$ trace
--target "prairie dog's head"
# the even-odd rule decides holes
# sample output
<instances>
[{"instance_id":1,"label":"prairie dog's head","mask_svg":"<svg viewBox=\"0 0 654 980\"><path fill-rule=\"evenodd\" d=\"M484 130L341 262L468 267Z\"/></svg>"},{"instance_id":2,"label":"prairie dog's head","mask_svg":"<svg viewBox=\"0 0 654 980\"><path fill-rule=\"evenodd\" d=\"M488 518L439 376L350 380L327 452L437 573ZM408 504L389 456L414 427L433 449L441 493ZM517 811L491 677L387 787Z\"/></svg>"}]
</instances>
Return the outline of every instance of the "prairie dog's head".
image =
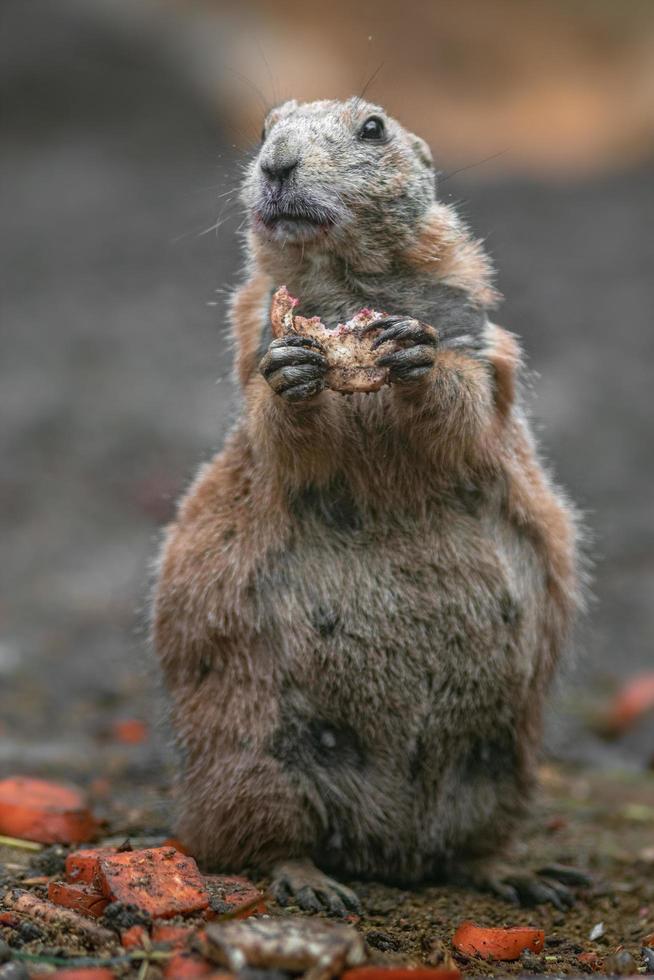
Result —
<instances>
[{"instance_id":1,"label":"prairie dog's head","mask_svg":"<svg viewBox=\"0 0 654 980\"><path fill-rule=\"evenodd\" d=\"M368 250L401 243L409 238L418 220L435 200L433 161L425 141L405 130L380 107L354 98L345 102L323 101L301 104L293 100L272 110L266 119L259 152L247 170L241 196L250 214L252 231L260 241L275 244L329 249L360 243Z\"/></svg>"}]
</instances>

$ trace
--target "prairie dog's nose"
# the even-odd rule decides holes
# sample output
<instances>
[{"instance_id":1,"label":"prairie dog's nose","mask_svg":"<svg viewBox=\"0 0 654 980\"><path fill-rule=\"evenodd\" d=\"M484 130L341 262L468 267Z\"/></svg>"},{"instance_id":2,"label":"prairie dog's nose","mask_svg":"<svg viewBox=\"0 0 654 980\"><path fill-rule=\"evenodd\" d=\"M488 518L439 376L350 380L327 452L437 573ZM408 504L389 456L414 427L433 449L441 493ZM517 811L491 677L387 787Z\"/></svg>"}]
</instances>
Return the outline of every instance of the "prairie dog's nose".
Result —
<instances>
[{"instance_id":1,"label":"prairie dog's nose","mask_svg":"<svg viewBox=\"0 0 654 980\"><path fill-rule=\"evenodd\" d=\"M271 147L269 151L261 160L260 164L261 170L265 176L271 183L281 185L288 180L299 164L299 152L285 142L280 141Z\"/></svg>"},{"instance_id":2,"label":"prairie dog's nose","mask_svg":"<svg viewBox=\"0 0 654 980\"><path fill-rule=\"evenodd\" d=\"M291 161L279 162L271 160L261 162L261 169L268 180L272 183L281 185L287 181L297 166L299 161L296 159Z\"/></svg>"}]
</instances>

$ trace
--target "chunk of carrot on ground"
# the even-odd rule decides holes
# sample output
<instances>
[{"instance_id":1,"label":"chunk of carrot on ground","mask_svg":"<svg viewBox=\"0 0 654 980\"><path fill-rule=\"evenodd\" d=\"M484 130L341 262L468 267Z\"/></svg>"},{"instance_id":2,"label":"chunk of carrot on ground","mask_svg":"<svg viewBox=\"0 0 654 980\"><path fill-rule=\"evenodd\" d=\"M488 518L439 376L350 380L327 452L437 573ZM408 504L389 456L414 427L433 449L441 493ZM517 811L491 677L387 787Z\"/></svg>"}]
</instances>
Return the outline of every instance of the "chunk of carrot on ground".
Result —
<instances>
[{"instance_id":1,"label":"chunk of carrot on ground","mask_svg":"<svg viewBox=\"0 0 654 980\"><path fill-rule=\"evenodd\" d=\"M88 787L89 795L94 798L106 799L112 794L112 785L110 780L105 777L96 777L89 783Z\"/></svg>"},{"instance_id":2,"label":"chunk of carrot on ground","mask_svg":"<svg viewBox=\"0 0 654 980\"><path fill-rule=\"evenodd\" d=\"M452 941L455 948L460 952L469 956L478 956L482 958L509 961L518 959L525 949L535 953L540 953L544 945L544 931L530 927L488 928L479 926L469 921L460 924L455 932Z\"/></svg>"},{"instance_id":3,"label":"chunk of carrot on ground","mask_svg":"<svg viewBox=\"0 0 654 980\"><path fill-rule=\"evenodd\" d=\"M49 882L48 889L48 899L58 905L97 918L101 916L109 903L108 899L98 890L91 885L79 884L73 884L61 881Z\"/></svg>"},{"instance_id":4,"label":"chunk of carrot on ground","mask_svg":"<svg viewBox=\"0 0 654 980\"><path fill-rule=\"evenodd\" d=\"M152 930L152 941L156 944L163 944L174 947L184 946L190 937L196 933L196 929L191 926L185 926L173 925L165 923L155 923Z\"/></svg>"},{"instance_id":5,"label":"chunk of carrot on ground","mask_svg":"<svg viewBox=\"0 0 654 980\"><path fill-rule=\"evenodd\" d=\"M121 943L124 948L129 950L145 947L149 938L147 929L142 925L135 925L126 929L121 932Z\"/></svg>"},{"instance_id":6,"label":"chunk of carrot on ground","mask_svg":"<svg viewBox=\"0 0 654 980\"><path fill-rule=\"evenodd\" d=\"M47 974L48 980L114 980L114 975L111 969L104 967L90 967L82 968L80 967L61 970Z\"/></svg>"},{"instance_id":7,"label":"chunk of carrot on ground","mask_svg":"<svg viewBox=\"0 0 654 980\"><path fill-rule=\"evenodd\" d=\"M420 968L369 966L363 966L346 971L342 975L341 980L459 980L461 975L459 970L446 967Z\"/></svg>"},{"instance_id":8,"label":"chunk of carrot on ground","mask_svg":"<svg viewBox=\"0 0 654 980\"><path fill-rule=\"evenodd\" d=\"M195 980L195 978L206 977L212 974L215 969L213 965L198 955L190 952L178 952L172 956L165 968L164 973L166 980Z\"/></svg>"},{"instance_id":9,"label":"chunk of carrot on ground","mask_svg":"<svg viewBox=\"0 0 654 980\"><path fill-rule=\"evenodd\" d=\"M65 860L65 870L66 880L71 883L82 884L93 884L97 879L99 867L99 857L115 854L117 849L113 846L103 848L86 848L68 854Z\"/></svg>"},{"instance_id":10,"label":"chunk of carrot on ground","mask_svg":"<svg viewBox=\"0 0 654 980\"><path fill-rule=\"evenodd\" d=\"M193 858L181 854L172 848L159 847L132 852L117 853L99 858L99 880L103 893L112 900L135 905L154 918L166 918L203 911L209 905L209 894L202 877Z\"/></svg>"},{"instance_id":11,"label":"chunk of carrot on ground","mask_svg":"<svg viewBox=\"0 0 654 980\"><path fill-rule=\"evenodd\" d=\"M16 776L0 781L0 833L18 838L46 844L61 843L84 843L96 837L100 826L87 806L84 794L76 788L42 780Z\"/></svg>"},{"instance_id":12,"label":"chunk of carrot on ground","mask_svg":"<svg viewBox=\"0 0 654 980\"><path fill-rule=\"evenodd\" d=\"M650 711L654 711L654 671L629 678L618 691L608 709L605 716L601 721L601 726L607 735L620 735L631 727L641 716Z\"/></svg>"},{"instance_id":13,"label":"chunk of carrot on ground","mask_svg":"<svg viewBox=\"0 0 654 980\"><path fill-rule=\"evenodd\" d=\"M142 743L148 738L148 728L145 722L139 719L129 718L114 721L112 728L112 734L114 739L124 744L129 744L133 745Z\"/></svg>"},{"instance_id":14,"label":"chunk of carrot on ground","mask_svg":"<svg viewBox=\"0 0 654 980\"><path fill-rule=\"evenodd\" d=\"M246 878L238 876L208 875L204 879L210 894L210 906L204 914L207 919L215 919L227 914L234 914L235 918L245 918L256 913L266 913L267 909L262 892L250 881Z\"/></svg>"},{"instance_id":15,"label":"chunk of carrot on ground","mask_svg":"<svg viewBox=\"0 0 654 980\"><path fill-rule=\"evenodd\" d=\"M602 965L600 956L597 952L587 951L589 952L584 952L578 955L577 959L588 968L599 971Z\"/></svg>"}]
</instances>

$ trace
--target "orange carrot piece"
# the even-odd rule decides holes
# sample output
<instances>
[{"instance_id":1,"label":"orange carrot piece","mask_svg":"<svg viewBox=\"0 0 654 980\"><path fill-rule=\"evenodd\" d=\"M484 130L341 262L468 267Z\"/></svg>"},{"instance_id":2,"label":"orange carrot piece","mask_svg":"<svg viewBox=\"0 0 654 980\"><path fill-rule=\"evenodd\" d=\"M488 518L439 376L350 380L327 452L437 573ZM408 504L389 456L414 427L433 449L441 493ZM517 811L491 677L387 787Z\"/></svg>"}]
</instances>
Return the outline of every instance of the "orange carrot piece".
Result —
<instances>
[{"instance_id":1,"label":"orange carrot piece","mask_svg":"<svg viewBox=\"0 0 654 980\"><path fill-rule=\"evenodd\" d=\"M182 926L167 924L154 924L152 932L152 939L153 943L165 944L174 947L184 946L189 938L197 932L192 926Z\"/></svg>"},{"instance_id":2,"label":"orange carrot piece","mask_svg":"<svg viewBox=\"0 0 654 980\"><path fill-rule=\"evenodd\" d=\"M89 794L91 798L95 798L106 799L111 795L112 787L110 780L105 777L96 777L89 783L88 788Z\"/></svg>"},{"instance_id":3,"label":"orange carrot piece","mask_svg":"<svg viewBox=\"0 0 654 980\"><path fill-rule=\"evenodd\" d=\"M205 913L205 918L210 920L218 918L227 913L236 913L234 917L240 919L259 913L266 913L267 909L262 892L250 881L246 878L238 876L207 875L204 879L212 898L216 900L216 908L208 908Z\"/></svg>"},{"instance_id":4,"label":"orange carrot piece","mask_svg":"<svg viewBox=\"0 0 654 980\"><path fill-rule=\"evenodd\" d=\"M98 863L100 857L116 853L116 847L107 847L103 848L90 848L78 850L67 855L65 862L65 868L66 880L71 883L80 884L91 884L96 881L99 867Z\"/></svg>"},{"instance_id":5,"label":"orange carrot piece","mask_svg":"<svg viewBox=\"0 0 654 980\"><path fill-rule=\"evenodd\" d=\"M75 788L42 780L18 776L0 781L0 833L22 839L35 841L46 844L59 843L83 843L96 837L99 825L86 805L85 796Z\"/></svg>"},{"instance_id":6,"label":"orange carrot piece","mask_svg":"<svg viewBox=\"0 0 654 980\"><path fill-rule=\"evenodd\" d=\"M342 975L341 980L460 980L461 975L459 970L446 967L422 968L415 969L404 967L362 966L345 971Z\"/></svg>"},{"instance_id":7,"label":"orange carrot piece","mask_svg":"<svg viewBox=\"0 0 654 980\"><path fill-rule=\"evenodd\" d=\"M172 848L159 847L138 851L119 853L99 858L99 879L103 893L112 900L135 905L154 918L166 918L202 911L208 907L209 895L194 859L181 854Z\"/></svg>"},{"instance_id":8,"label":"orange carrot piece","mask_svg":"<svg viewBox=\"0 0 654 980\"><path fill-rule=\"evenodd\" d=\"M124 948L129 950L134 949L143 948L146 944L148 937L148 930L143 925L135 925L121 932L121 943Z\"/></svg>"},{"instance_id":9,"label":"orange carrot piece","mask_svg":"<svg viewBox=\"0 0 654 980\"><path fill-rule=\"evenodd\" d=\"M579 954L577 957L578 961L594 971L599 971L602 965L600 957L598 953L590 951Z\"/></svg>"},{"instance_id":10,"label":"orange carrot piece","mask_svg":"<svg viewBox=\"0 0 654 980\"><path fill-rule=\"evenodd\" d=\"M635 723L643 714L654 709L654 673L638 675L627 680L615 696L609 708L605 721L605 726L608 733L616 735L621 734Z\"/></svg>"},{"instance_id":11,"label":"orange carrot piece","mask_svg":"<svg viewBox=\"0 0 654 980\"><path fill-rule=\"evenodd\" d=\"M66 969L47 974L48 980L114 980L114 975L111 969L104 967L83 967Z\"/></svg>"},{"instance_id":12,"label":"orange carrot piece","mask_svg":"<svg viewBox=\"0 0 654 980\"><path fill-rule=\"evenodd\" d=\"M452 941L458 951L469 956L478 956L482 958L508 961L518 959L525 949L538 953L542 951L544 944L544 931L528 927L496 928L485 928L468 921L461 924L455 932Z\"/></svg>"},{"instance_id":13,"label":"orange carrot piece","mask_svg":"<svg viewBox=\"0 0 654 980\"><path fill-rule=\"evenodd\" d=\"M100 917L108 904L108 899L99 891L89 885L79 884L72 884L60 881L49 882L48 889L48 899L55 904L81 913L96 918Z\"/></svg>"},{"instance_id":14,"label":"orange carrot piece","mask_svg":"<svg viewBox=\"0 0 654 980\"><path fill-rule=\"evenodd\" d=\"M112 732L114 739L121 743L134 745L144 742L148 736L148 726L141 720L132 718L116 720L112 726Z\"/></svg>"},{"instance_id":15,"label":"orange carrot piece","mask_svg":"<svg viewBox=\"0 0 654 980\"><path fill-rule=\"evenodd\" d=\"M164 973L166 980L195 980L197 978L210 976L214 971L214 967L206 960L195 954L187 952L178 952L172 956L165 968Z\"/></svg>"}]
</instances>

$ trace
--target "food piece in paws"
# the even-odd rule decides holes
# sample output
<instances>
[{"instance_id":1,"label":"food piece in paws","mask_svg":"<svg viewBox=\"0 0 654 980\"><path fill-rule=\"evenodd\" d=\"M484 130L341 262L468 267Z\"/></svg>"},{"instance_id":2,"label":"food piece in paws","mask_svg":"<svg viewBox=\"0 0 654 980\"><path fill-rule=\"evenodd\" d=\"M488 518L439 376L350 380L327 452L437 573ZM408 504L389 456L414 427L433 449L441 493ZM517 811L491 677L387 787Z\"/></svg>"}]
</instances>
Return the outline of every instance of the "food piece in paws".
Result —
<instances>
[{"instance_id":1,"label":"food piece in paws","mask_svg":"<svg viewBox=\"0 0 654 980\"><path fill-rule=\"evenodd\" d=\"M363 330L371 323L386 314L365 308L350 320L331 329L323 324L319 317L306 318L292 313L300 301L291 296L285 286L281 286L273 295L271 313L273 334L276 338L291 334L297 334L315 339L323 346L329 365L326 376L327 387L342 393L365 393L377 391L388 382L389 368L379 367L375 363L379 353L372 350L372 344L382 329Z\"/></svg>"}]
</instances>

